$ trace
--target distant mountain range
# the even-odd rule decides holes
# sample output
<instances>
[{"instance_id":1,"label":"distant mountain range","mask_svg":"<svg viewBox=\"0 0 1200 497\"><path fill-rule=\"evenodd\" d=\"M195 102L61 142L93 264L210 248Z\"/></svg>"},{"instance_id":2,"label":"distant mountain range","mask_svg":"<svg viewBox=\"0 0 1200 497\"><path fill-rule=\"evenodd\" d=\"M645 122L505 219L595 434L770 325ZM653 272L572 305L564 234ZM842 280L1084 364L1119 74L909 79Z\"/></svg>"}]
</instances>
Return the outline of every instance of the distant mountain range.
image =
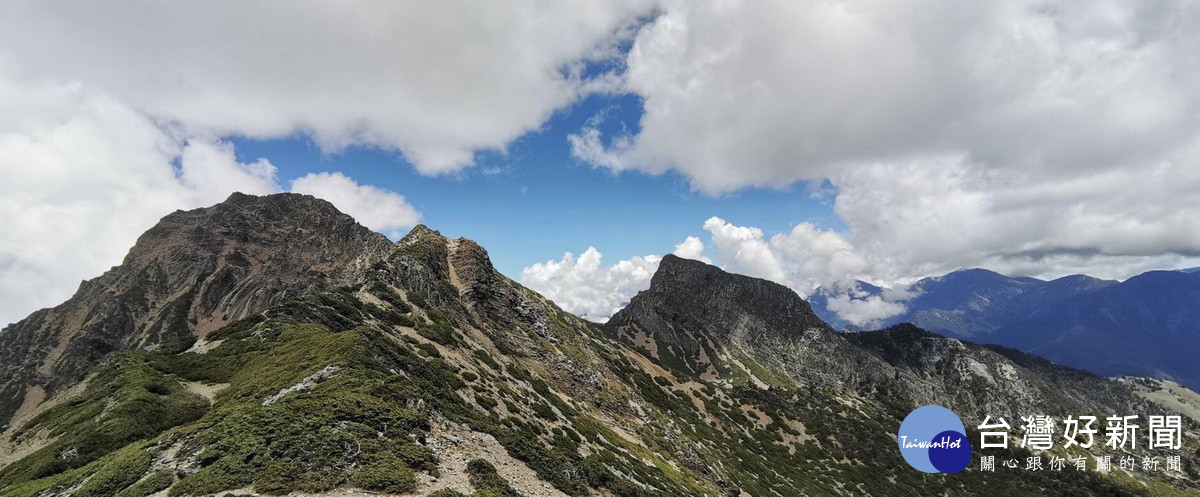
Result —
<instances>
[{"instance_id":1,"label":"distant mountain range","mask_svg":"<svg viewBox=\"0 0 1200 497\"><path fill-rule=\"evenodd\" d=\"M1130 375L1173 380L1200 391L1200 273L1197 269L1146 272L1121 282L1076 274L1049 281L1026 277L1010 277L983 269L968 269L918 281L908 291L917 295L902 302L908 310L872 325L885 326L907 322L937 333L981 343L999 344L1019 349L1068 366L1086 369L1107 376ZM821 289L809 298L817 314L837 329L855 331L855 327L828 308L831 292ZM881 288L859 281L859 296L884 295Z\"/></svg>"}]
</instances>

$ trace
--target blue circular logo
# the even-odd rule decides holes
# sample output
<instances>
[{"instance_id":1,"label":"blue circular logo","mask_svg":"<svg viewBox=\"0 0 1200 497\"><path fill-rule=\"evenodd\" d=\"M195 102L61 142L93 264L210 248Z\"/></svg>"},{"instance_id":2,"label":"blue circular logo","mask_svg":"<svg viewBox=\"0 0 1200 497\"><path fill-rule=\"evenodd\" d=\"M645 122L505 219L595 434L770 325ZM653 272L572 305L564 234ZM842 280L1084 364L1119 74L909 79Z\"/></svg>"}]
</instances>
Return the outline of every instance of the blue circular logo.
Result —
<instances>
[{"instance_id":1,"label":"blue circular logo","mask_svg":"<svg viewBox=\"0 0 1200 497\"><path fill-rule=\"evenodd\" d=\"M927 405L912 411L901 424L897 438L902 456L909 465L918 470L929 473L941 473L952 474L963 470L970 462L972 447L965 434L965 427L956 414L944 407L936 405Z\"/></svg>"}]
</instances>

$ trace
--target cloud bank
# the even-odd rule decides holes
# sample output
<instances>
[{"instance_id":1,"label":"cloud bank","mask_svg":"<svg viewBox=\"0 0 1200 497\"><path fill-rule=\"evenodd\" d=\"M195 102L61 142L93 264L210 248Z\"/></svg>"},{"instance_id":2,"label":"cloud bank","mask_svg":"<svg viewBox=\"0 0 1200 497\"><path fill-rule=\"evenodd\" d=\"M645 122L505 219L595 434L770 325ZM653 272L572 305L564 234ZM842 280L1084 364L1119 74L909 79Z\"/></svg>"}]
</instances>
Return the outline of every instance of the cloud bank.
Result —
<instances>
[{"instance_id":1,"label":"cloud bank","mask_svg":"<svg viewBox=\"0 0 1200 497\"><path fill-rule=\"evenodd\" d=\"M7 77L25 81L73 81L101 90L160 121L170 123L187 132L267 138L306 133L329 151L352 145L370 145L400 151L421 173L448 173L471 165L476 150L501 150L514 139L541 126L551 113L594 91L609 91L612 78L582 76L582 60L609 58L624 29L652 7L649 3L617 2L578 4L567 2L359 2L351 5L285 1L180 3L107 2L102 4L59 4L20 0L0 6L0 59L9 70Z\"/></svg>"},{"instance_id":2,"label":"cloud bank","mask_svg":"<svg viewBox=\"0 0 1200 497\"><path fill-rule=\"evenodd\" d=\"M0 187L0 213L6 220L0 235L0 325L67 298L82 278L93 277L118 262L139 234L170 211L209 205L236 191L261 194L282 190L274 166L264 159L241 163L224 137L275 138L301 135L313 139L326 153L361 144L400 152L421 174L449 174L471 166L478 150L503 151L512 140L540 128L551 114L587 95L615 91L621 81L612 74L584 74L585 62L617 57L616 44L634 35L632 29L654 6L637 1L579 5L565 3L361 2L353 6L274 1L250 4L230 1L200 4L127 2L59 4L19 0L0 5L0 169L6 180ZM420 217L401 195L357 183L338 173L321 173L293 180L291 189L324 197L368 226L394 236Z\"/></svg>"},{"instance_id":3,"label":"cloud bank","mask_svg":"<svg viewBox=\"0 0 1200 497\"><path fill-rule=\"evenodd\" d=\"M850 227L850 238L866 251L889 251L905 271L994 263L1017 269L1037 261L1074 259L1086 268L1098 257L1200 255L1200 50L1200 4L1112 1L1083 5L1066 2L998 2L980 6L949 2L894 2L883 4L809 1L743 4L668 2L661 15L640 30L627 57L626 88L645 99L638 133L607 138L589 127L572 136L574 155L599 167L659 174L670 170L687 177L700 192L721 193L749 187L776 187L806 180L830 180L837 191L836 212Z\"/></svg>"},{"instance_id":4,"label":"cloud bank","mask_svg":"<svg viewBox=\"0 0 1200 497\"><path fill-rule=\"evenodd\" d=\"M640 29L627 56L624 89L641 97L645 109L636 131L607 137L591 123L569 137L573 156L594 166L619 171L682 175L699 193L719 195L748 188L777 188L805 181L830 182L834 193L834 211L848 227L845 233L823 232L801 222L792 232L765 237L761 230L710 220L704 226L712 235L718 262L731 270L778 281L803 292L819 283L832 284L856 273L872 282L893 283L964 267L985 267L1005 273L1048 277L1077 273L1120 279L1148 269L1196 265L1200 252L1200 3L1111 0L1088 4L1054 1L1013 1L972 4L941 1L870 3L818 0L795 2L711 3L667 0L655 20ZM882 312L888 306L846 299L845 311L852 305Z\"/></svg>"}]
</instances>

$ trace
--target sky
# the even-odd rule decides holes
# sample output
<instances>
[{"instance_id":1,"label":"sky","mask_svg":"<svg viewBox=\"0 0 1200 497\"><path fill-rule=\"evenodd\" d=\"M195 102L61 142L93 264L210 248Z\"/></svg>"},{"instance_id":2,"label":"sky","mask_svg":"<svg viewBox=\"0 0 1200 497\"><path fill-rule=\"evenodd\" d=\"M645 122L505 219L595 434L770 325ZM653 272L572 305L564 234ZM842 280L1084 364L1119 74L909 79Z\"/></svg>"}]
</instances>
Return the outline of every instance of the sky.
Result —
<instances>
[{"instance_id":1,"label":"sky","mask_svg":"<svg viewBox=\"0 0 1200 497\"><path fill-rule=\"evenodd\" d=\"M254 2L37 2L16 0L0 7L0 324L67 299L81 282L117 265L138 236L170 211L213 205L235 190L258 195L290 190L325 198L366 226L397 239L418 223L483 243L499 270L582 316L602 321L647 285L662 255L672 253L785 284L805 296L819 287L838 292L845 315L877 320L904 310L905 284L967 266L1046 278L1078 273L1122 279L1146 270L1200 266L1200 3L1193 1L1002 1L979 4L935 0L876 3L830 0L771 2L639 0L604 2ZM895 299L859 298L848 285L856 279L895 288Z\"/></svg>"}]
</instances>

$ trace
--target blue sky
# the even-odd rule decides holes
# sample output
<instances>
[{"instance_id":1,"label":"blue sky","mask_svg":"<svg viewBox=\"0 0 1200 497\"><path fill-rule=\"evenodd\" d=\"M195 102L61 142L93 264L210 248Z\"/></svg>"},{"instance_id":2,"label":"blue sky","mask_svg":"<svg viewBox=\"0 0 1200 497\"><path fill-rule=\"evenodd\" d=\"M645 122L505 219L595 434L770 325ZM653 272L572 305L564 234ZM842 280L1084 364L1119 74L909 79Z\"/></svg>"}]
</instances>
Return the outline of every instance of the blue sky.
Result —
<instances>
[{"instance_id":1,"label":"blue sky","mask_svg":"<svg viewBox=\"0 0 1200 497\"><path fill-rule=\"evenodd\" d=\"M675 172L657 175L596 168L571 156L567 135L577 132L592 117L603 112L604 131L636 130L642 111L642 102L634 96L592 96L554 114L541 129L529 133L511 144L506 152L478 152L475 166L456 173L434 176L420 175L398 152L357 145L336 153L326 153L301 134L287 139L257 140L231 138L240 163L265 158L277 167L281 183L314 172L339 171L359 182L401 193L421 213L423 223L452 237L468 237L486 246L497 268L514 279L530 264L559 258L567 251L578 254L593 245L603 253L608 264L635 256L668 254L684 237L704 234L701 226L710 216L719 216L734 224L759 227L768 233L784 232L803 220L826 229L845 230L832 209L830 195L815 196L805 181L777 189L753 188L715 196L693 190L688 181Z\"/></svg>"}]
</instances>

